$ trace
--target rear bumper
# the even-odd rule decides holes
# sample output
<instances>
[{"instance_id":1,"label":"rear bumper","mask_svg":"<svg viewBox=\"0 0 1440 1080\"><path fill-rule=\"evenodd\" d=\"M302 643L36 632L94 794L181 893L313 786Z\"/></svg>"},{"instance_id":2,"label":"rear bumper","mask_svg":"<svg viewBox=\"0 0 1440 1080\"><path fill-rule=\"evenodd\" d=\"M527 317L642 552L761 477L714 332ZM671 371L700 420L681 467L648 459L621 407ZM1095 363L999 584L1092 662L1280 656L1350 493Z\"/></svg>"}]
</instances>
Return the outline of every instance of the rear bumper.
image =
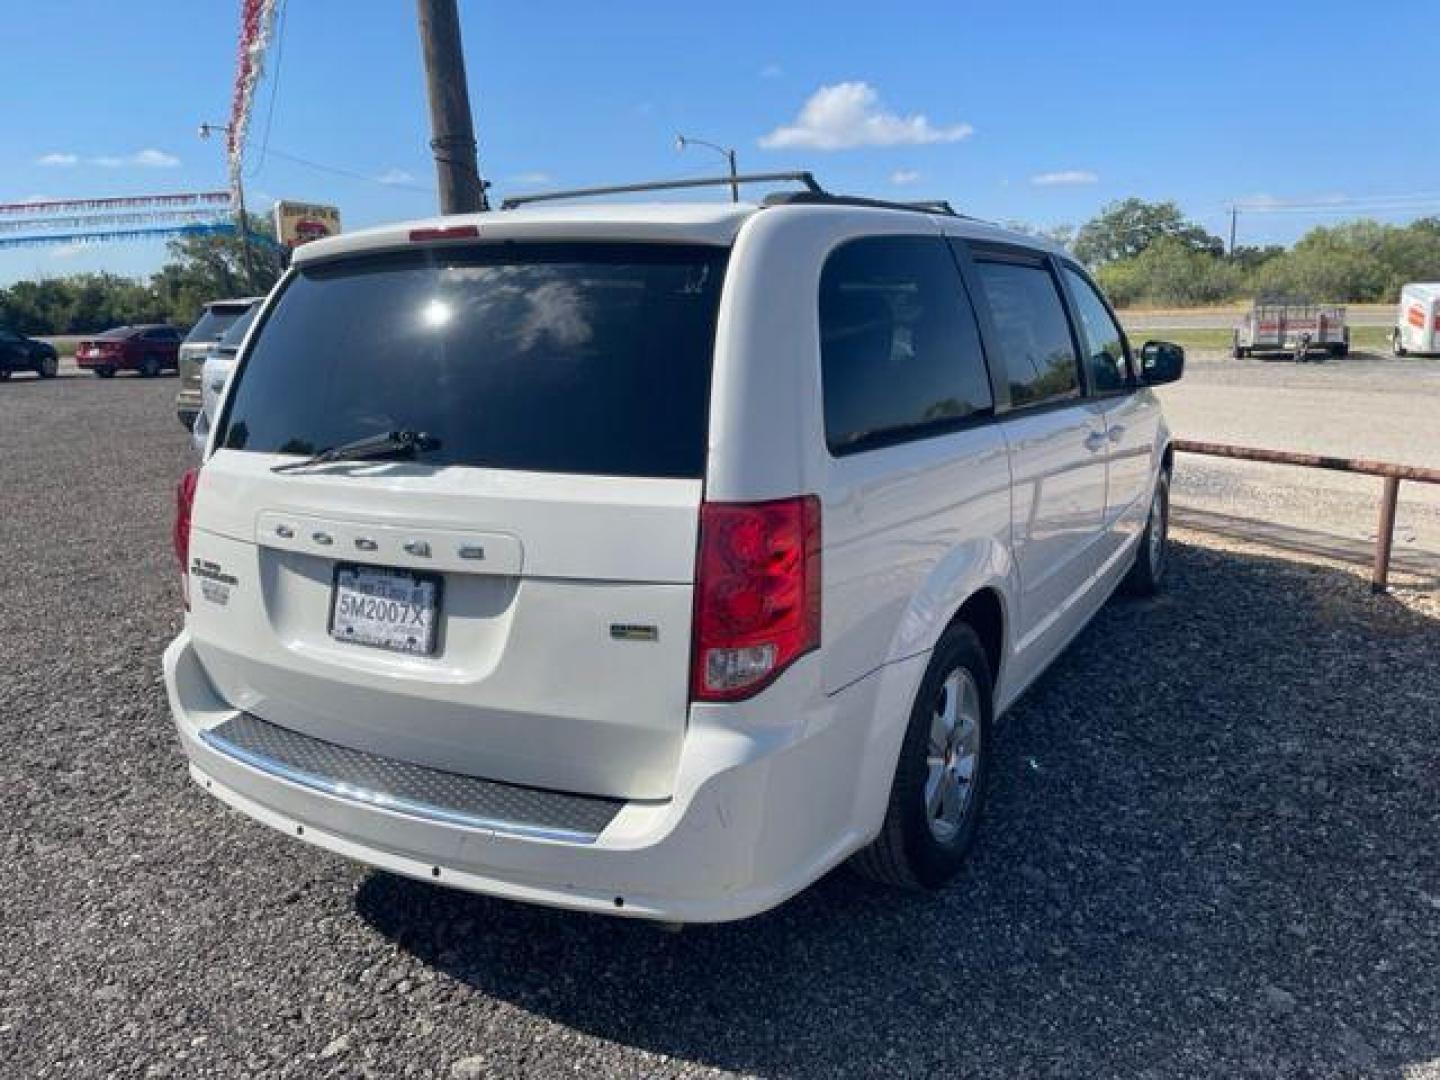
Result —
<instances>
[{"instance_id":1,"label":"rear bumper","mask_svg":"<svg viewBox=\"0 0 1440 1080\"><path fill-rule=\"evenodd\" d=\"M322 848L389 871L461 889L577 910L680 922L726 921L760 913L798 892L867 841L879 825L872 808L883 804L862 783L873 694L851 692L829 698L814 693L815 673L800 663L764 694L764 716L754 702L693 708L671 799L624 803L594 837L555 837L498 824L467 824L335 792L229 751L212 733L238 716L213 690L185 632L164 653L165 681L176 726L195 781L222 801L255 819Z\"/></svg>"},{"instance_id":2,"label":"rear bumper","mask_svg":"<svg viewBox=\"0 0 1440 1080\"><path fill-rule=\"evenodd\" d=\"M75 359L76 366L83 370L92 370L98 368L105 368L117 370L129 370L138 367L138 362L126 356L109 356L81 357L77 355Z\"/></svg>"}]
</instances>

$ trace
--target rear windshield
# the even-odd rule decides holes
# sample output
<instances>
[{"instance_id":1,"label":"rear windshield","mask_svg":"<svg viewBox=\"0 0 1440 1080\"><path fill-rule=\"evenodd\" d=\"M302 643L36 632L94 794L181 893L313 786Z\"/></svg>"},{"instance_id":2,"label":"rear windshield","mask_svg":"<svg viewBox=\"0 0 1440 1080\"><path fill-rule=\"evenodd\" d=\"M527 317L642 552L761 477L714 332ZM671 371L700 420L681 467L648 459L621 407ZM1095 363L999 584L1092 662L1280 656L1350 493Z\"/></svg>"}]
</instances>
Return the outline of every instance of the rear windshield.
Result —
<instances>
[{"instance_id":1,"label":"rear windshield","mask_svg":"<svg viewBox=\"0 0 1440 1080\"><path fill-rule=\"evenodd\" d=\"M220 349L234 351L238 349L255 318L260 306L257 302L244 311L242 315L233 322L220 338Z\"/></svg>"},{"instance_id":2,"label":"rear windshield","mask_svg":"<svg viewBox=\"0 0 1440 1080\"><path fill-rule=\"evenodd\" d=\"M247 311L249 306L244 304L212 305L207 308L185 338L185 343L218 341L237 319Z\"/></svg>"},{"instance_id":3,"label":"rear windshield","mask_svg":"<svg viewBox=\"0 0 1440 1080\"><path fill-rule=\"evenodd\" d=\"M644 244L507 244L429 250L308 267L296 272L268 312L244 360L217 446L238 450L306 455L392 429L422 431L440 440L421 460L428 464L627 476L698 477L703 474L712 347L726 250L712 247Z\"/></svg>"}]
</instances>

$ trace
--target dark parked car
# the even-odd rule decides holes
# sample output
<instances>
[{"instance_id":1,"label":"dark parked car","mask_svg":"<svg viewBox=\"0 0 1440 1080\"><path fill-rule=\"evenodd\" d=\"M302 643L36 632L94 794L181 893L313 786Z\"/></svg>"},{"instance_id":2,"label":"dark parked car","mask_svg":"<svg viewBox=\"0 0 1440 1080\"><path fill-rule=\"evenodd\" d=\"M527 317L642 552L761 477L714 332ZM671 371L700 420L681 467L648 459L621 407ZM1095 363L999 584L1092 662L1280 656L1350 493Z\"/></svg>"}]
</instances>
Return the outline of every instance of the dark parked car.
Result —
<instances>
[{"instance_id":1,"label":"dark parked car","mask_svg":"<svg viewBox=\"0 0 1440 1080\"><path fill-rule=\"evenodd\" d=\"M43 378L53 378L58 372L58 354L54 347L47 343L26 337L4 326L0 326L0 380L8 379L14 371L32 371Z\"/></svg>"},{"instance_id":2,"label":"dark parked car","mask_svg":"<svg viewBox=\"0 0 1440 1080\"><path fill-rule=\"evenodd\" d=\"M167 369L178 370L178 357L182 336L179 330L166 324L119 327L78 343L75 356L77 365L102 377L112 377L117 371L132 370L150 378Z\"/></svg>"}]
</instances>

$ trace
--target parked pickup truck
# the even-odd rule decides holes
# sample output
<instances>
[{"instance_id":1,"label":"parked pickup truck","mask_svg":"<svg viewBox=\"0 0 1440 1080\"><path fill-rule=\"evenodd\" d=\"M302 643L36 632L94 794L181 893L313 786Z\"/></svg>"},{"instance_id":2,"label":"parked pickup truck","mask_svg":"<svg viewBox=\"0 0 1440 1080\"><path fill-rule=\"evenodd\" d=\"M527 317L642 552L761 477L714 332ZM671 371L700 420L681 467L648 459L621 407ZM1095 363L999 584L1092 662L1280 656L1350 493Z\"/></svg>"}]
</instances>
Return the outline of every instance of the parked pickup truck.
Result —
<instances>
[{"instance_id":1,"label":"parked pickup truck","mask_svg":"<svg viewBox=\"0 0 1440 1080\"><path fill-rule=\"evenodd\" d=\"M14 371L31 371L43 378L54 378L58 371L58 355L54 347L47 343L27 337L5 326L0 325L0 381L7 380Z\"/></svg>"},{"instance_id":2,"label":"parked pickup truck","mask_svg":"<svg viewBox=\"0 0 1440 1080\"><path fill-rule=\"evenodd\" d=\"M1306 301L1279 301L1257 300L1241 325L1234 330L1231 355L1237 359L1254 355L1272 358L1287 355L1303 363L1317 353L1339 358L1348 355L1350 338L1345 306L1317 304Z\"/></svg>"}]
</instances>

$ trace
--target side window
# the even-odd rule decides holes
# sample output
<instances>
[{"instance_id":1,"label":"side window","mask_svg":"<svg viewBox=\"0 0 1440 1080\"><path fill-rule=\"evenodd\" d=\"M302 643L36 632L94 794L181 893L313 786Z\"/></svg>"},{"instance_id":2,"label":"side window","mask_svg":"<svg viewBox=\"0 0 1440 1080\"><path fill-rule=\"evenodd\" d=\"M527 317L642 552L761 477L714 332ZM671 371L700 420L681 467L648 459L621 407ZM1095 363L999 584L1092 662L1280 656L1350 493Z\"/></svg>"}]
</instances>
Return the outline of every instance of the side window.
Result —
<instances>
[{"instance_id":1,"label":"side window","mask_svg":"<svg viewBox=\"0 0 1440 1080\"><path fill-rule=\"evenodd\" d=\"M996 328L1013 406L1021 407L1077 397L1080 393L1076 359L1068 322L1056 284L1049 271L1043 265L978 261L975 266Z\"/></svg>"},{"instance_id":2,"label":"side window","mask_svg":"<svg viewBox=\"0 0 1440 1080\"><path fill-rule=\"evenodd\" d=\"M819 301L822 377L827 444L833 453L843 454L948 430L994 408L976 319L951 253L939 237L869 237L845 244L831 254L822 270Z\"/></svg>"},{"instance_id":3,"label":"side window","mask_svg":"<svg viewBox=\"0 0 1440 1080\"><path fill-rule=\"evenodd\" d=\"M1124 389L1128 382L1128 368L1122 332L1092 285L1081 274L1066 266L1063 272L1079 318L1091 384L1095 391L1103 393Z\"/></svg>"}]
</instances>

